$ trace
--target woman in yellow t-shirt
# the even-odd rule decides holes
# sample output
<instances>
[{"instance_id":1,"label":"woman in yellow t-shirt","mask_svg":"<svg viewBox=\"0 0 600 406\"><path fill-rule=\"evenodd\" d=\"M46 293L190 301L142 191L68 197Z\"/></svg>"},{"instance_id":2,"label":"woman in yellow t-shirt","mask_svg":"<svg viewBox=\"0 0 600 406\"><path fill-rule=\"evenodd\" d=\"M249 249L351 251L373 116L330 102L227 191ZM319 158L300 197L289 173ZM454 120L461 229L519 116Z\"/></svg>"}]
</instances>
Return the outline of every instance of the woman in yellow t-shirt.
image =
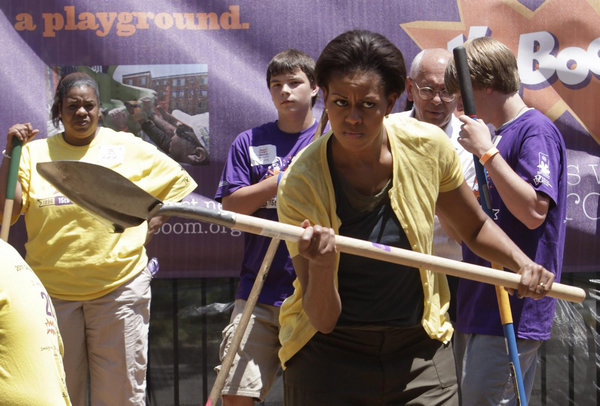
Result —
<instances>
[{"instance_id":1,"label":"woman in yellow t-shirt","mask_svg":"<svg viewBox=\"0 0 600 406\"><path fill-rule=\"evenodd\" d=\"M52 118L56 128L62 122L64 132L48 138L30 141L39 132L29 124L16 124L8 130L7 151L11 151L14 137L20 139L23 145L14 204L13 221L23 212L28 236L25 259L40 279L52 298L65 348L64 361L68 391L74 405L84 405L88 400L88 376L91 404L130 405L145 405L145 396L151 273L147 266L148 260L144 246L160 219L153 219L151 225L144 223L120 233L113 233L93 216L62 195L36 171L36 163L55 160L78 160L102 165L116 171L161 200L180 200L195 189L196 183L181 166L149 143L129 133L117 132L99 125L100 112L98 84L86 73L76 72L64 76L58 83L52 109ZM3 204L10 153L5 152L0 172L0 199Z\"/></svg>"}]
</instances>

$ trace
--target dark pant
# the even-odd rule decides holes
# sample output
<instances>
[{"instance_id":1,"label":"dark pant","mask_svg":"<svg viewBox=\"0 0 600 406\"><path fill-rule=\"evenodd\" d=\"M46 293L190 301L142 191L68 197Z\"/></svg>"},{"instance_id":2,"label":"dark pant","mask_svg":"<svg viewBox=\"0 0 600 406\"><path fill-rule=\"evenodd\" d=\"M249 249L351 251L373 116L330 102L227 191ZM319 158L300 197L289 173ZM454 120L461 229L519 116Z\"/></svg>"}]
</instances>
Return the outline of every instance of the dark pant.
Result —
<instances>
[{"instance_id":1,"label":"dark pant","mask_svg":"<svg viewBox=\"0 0 600 406\"><path fill-rule=\"evenodd\" d=\"M286 363L287 367L284 373L285 406L349 405L458 405L457 384L452 346L429 338L421 326L407 328L392 328L381 330L362 330L347 328L337 328L330 334L317 333L303 348Z\"/></svg>"}]
</instances>

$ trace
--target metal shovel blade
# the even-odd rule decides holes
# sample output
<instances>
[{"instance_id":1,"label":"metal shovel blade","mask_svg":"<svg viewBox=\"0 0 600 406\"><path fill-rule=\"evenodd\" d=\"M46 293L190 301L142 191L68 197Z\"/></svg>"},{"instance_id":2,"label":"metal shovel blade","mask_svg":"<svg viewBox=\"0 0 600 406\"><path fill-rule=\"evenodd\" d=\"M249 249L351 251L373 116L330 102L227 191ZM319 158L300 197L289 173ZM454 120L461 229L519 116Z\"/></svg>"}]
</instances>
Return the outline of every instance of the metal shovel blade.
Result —
<instances>
[{"instance_id":1,"label":"metal shovel blade","mask_svg":"<svg viewBox=\"0 0 600 406\"><path fill-rule=\"evenodd\" d=\"M59 191L73 202L79 205L104 222L109 221L115 232L121 232L126 228L139 225L151 216L151 212L162 205L161 201L149 194L129 180L111 169L99 165L78 161L53 161L36 164L38 172Z\"/></svg>"}]
</instances>

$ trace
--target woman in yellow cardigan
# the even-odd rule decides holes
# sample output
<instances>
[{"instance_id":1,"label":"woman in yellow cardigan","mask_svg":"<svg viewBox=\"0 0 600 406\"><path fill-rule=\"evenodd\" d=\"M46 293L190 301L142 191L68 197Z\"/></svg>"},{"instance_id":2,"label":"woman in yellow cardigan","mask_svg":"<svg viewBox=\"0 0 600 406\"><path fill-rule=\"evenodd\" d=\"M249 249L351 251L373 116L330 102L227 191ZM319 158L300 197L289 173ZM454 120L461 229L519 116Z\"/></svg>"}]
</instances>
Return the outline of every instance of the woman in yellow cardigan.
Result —
<instances>
[{"instance_id":1,"label":"woman in yellow cardigan","mask_svg":"<svg viewBox=\"0 0 600 406\"><path fill-rule=\"evenodd\" d=\"M458 404L456 375L451 344L452 327L448 318L449 292L445 276L425 269L418 269L336 252L334 233L431 254L434 213L437 209L464 242L481 255L523 275L518 294L540 298L547 292L553 280L552 274L526 257L480 208L470 189L464 183L459 158L442 130L432 125L396 115L388 116L404 87L406 73L402 53L381 34L357 30L341 34L325 47L316 64L317 83L323 92L331 130L300 153L283 176L278 193L278 212L280 221L306 227L300 242L287 244L297 275L294 294L283 303L280 315L281 360L284 366L285 405L342 405Z\"/></svg>"}]
</instances>

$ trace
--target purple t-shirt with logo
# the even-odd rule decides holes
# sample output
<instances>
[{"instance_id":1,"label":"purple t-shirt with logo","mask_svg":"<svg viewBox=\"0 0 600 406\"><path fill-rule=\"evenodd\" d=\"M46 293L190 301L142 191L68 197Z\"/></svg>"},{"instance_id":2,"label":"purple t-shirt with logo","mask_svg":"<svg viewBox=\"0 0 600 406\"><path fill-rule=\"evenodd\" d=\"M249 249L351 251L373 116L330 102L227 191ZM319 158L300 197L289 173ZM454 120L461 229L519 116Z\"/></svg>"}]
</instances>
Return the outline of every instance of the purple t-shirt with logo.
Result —
<instances>
[{"instance_id":1,"label":"purple t-shirt with logo","mask_svg":"<svg viewBox=\"0 0 600 406\"><path fill-rule=\"evenodd\" d=\"M501 199L490 177L488 176L491 204L494 220L519 247L533 260L555 274L555 281L560 281L564 247L565 229L567 173L566 150L562 136L554 124L545 116L537 110L530 109L498 130L496 135L501 138L497 146L501 155L515 172L537 191L550 197L550 205L544 224L533 230L529 229L511 214ZM495 291L492 285L461 279L459 283L457 298L457 330L464 333L481 334L502 336L503 332L500 320ZM553 319L556 299L546 297L539 300L528 298L520 299L513 295L510 299L515 331L518 338L537 340L549 340ZM463 244L463 257L466 262L489 266L489 262L478 257Z\"/></svg>"},{"instance_id":2,"label":"purple t-shirt with logo","mask_svg":"<svg viewBox=\"0 0 600 406\"><path fill-rule=\"evenodd\" d=\"M299 133L285 133L279 129L276 122L270 122L239 134L231 145L215 197L218 201L243 187L251 185L271 176L277 176L279 172L285 170L295 155L311 142L318 125L317 121L307 129ZM295 272L285 244L281 241L260 294L258 301L264 304L279 306L293 291L292 283L295 278ZM251 233L244 233L244 252L240 277L236 298L247 299L271 239ZM257 217L278 221L275 196L253 214Z\"/></svg>"}]
</instances>

